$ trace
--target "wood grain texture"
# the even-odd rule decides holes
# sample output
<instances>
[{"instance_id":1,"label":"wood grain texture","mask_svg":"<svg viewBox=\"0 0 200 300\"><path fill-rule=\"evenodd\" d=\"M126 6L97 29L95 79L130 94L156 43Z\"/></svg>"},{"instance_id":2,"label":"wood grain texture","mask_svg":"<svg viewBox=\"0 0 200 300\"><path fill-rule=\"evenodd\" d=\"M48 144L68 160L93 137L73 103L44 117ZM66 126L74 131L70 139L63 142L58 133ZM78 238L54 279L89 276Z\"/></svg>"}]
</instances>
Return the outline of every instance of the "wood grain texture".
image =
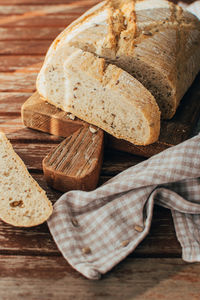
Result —
<instances>
[{"instance_id":1,"label":"wood grain texture","mask_svg":"<svg viewBox=\"0 0 200 300\"><path fill-rule=\"evenodd\" d=\"M42 161L47 154L55 147L54 145L45 143L46 144L37 144L39 143L32 144L34 143L30 144L16 143L18 144L13 144L13 147L16 152L22 159L25 163L29 170L34 170L35 172L40 171L41 173L42 169Z\"/></svg>"},{"instance_id":2,"label":"wood grain texture","mask_svg":"<svg viewBox=\"0 0 200 300\"><path fill-rule=\"evenodd\" d=\"M9 28L4 27L0 27L0 40L7 41L9 44L9 41L16 40L22 41L27 40L25 41L34 40L48 40L53 41L60 32L64 30L65 26L61 27L44 27L46 28L41 27L39 31L37 27L31 27L31 26L27 28L26 27L22 29L23 28L17 27L7 27Z\"/></svg>"},{"instance_id":3,"label":"wood grain texture","mask_svg":"<svg viewBox=\"0 0 200 300\"><path fill-rule=\"evenodd\" d=\"M23 299L28 299L32 300L39 299L47 300L54 299L83 299L92 300L107 299L111 300L132 299L140 300L149 299L164 299L168 300L175 299L180 300L199 299L200 287L200 280L199 276L200 268L199 264L193 265L189 265L183 262L179 259L135 259L129 258L120 264L99 281L90 281L84 278L69 266L63 257L55 257L7 256L3 255L0 260L1 268L1 277L0 284L2 300ZM17 274L16 278L13 274Z\"/></svg>"},{"instance_id":4,"label":"wood grain texture","mask_svg":"<svg viewBox=\"0 0 200 300\"><path fill-rule=\"evenodd\" d=\"M32 94L28 93L1 93L0 91L0 114L5 114L6 111L6 114L14 114L19 116L21 111L21 106L27 99Z\"/></svg>"},{"instance_id":5,"label":"wood grain texture","mask_svg":"<svg viewBox=\"0 0 200 300\"><path fill-rule=\"evenodd\" d=\"M53 5L62 4L69 4L75 2L75 1L69 0L33 0L10 0L9 2L6 0L1 0L1 5L37 5L46 5L47 3L50 5L55 4ZM87 3L90 3L90 6L92 6L101 1L99 0L87 0ZM181 2L190 3L194 2L194 0L184 0ZM82 4L80 3L84 3L84 0L76 0L77 3ZM171 2L177 3L179 1L177 0L172 0Z\"/></svg>"},{"instance_id":6,"label":"wood grain texture","mask_svg":"<svg viewBox=\"0 0 200 300\"><path fill-rule=\"evenodd\" d=\"M56 147L44 158L42 163L45 179L48 184L57 190L64 192L72 190L77 190L90 191L96 189L99 179L99 174L100 174L103 156L104 134L102 130L97 128L93 134L89 126L84 126L75 132Z\"/></svg>"},{"instance_id":7,"label":"wood grain texture","mask_svg":"<svg viewBox=\"0 0 200 300\"><path fill-rule=\"evenodd\" d=\"M5 115L1 114L3 115L0 114L0 130L6 134L10 133L14 133L19 131L24 128L24 125L23 125L19 116L15 116L15 114L8 114L5 119Z\"/></svg>"},{"instance_id":8,"label":"wood grain texture","mask_svg":"<svg viewBox=\"0 0 200 300\"><path fill-rule=\"evenodd\" d=\"M2 131L7 132L7 136L11 141L12 143L19 144L23 143L27 145L28 144L34 143L41 144L53 144L51 145L60 143L63 139L63 138L56 136L43 133L42 133L38 131L29 129L23 126L21 122L21 118L19 118L21 127L20 129L16 130L13 128L12 124L7 124L10 126L8 127L3 127L6 129Z\"/></svg>"},{"instance_id":9,"label":"wood grain texture","mask_svg":"<svg viewBox=\"0 0 200 300\"><path fill-rule=\"evenodd\" d=\"M0 56L0 72L5 72L12 73L10 72L21 73L38 73L41 68L44 58L43 56L37 55L2 55L4 56Z\"/></svg>"},{"instance_id":10,"label":"wood grain texture","mask_svg":"<svg viewBox=\"0 0 200 300\"><path fill-rule=\"evenodd\" d=\"M35 90L35 83L37 75L37 73L17 73L2 72L4 73L0 73L0 92L23 92L27 93L34 92Z\"/></svg>"},{"instance_id":11,"label":"wood grain texture","mask_svg":"<svg viewBox=\"0 0 200 300\"><path fill-rule=\"evenodd\" d=\"M47 40L34 41L30 40L31 41L8 41L10 42L4 41L0 41L0 54L8 55L10 54L15 55L13 54L22 55L44 55L47 51L51 43L51 41Z\"/></svg>"},{"instance_id":12,"label":"wood grain texture","mask_svg":"<svg viewBox=\"0 0 200 300\"><path fill-rule=\"evenodd\" d=\"M76 19L80 16L81 12L73 12L73 10L70 14L66 15L52 14L45 13L45 10L42 14L40 11L38 13L36 12L32 14L16 16L12 15L11 17L9 16L2 16L0 22L0 26L3 28L21 27L22 31L24 27L35 27L39 28L41 27L45 28L50 27L66 27Z\"/></svg>"},{"instance_id":13,"label":"wood grain texture","mask_svg":"<svg viewBox=\"0 0 200 300\"><path fill-rule=\"evenodd\" d=\"M58 109L54 105L49 105L46 101L42 101L38 96L38 93L34 93L22 106L22 118L24 125L30 128L40 130L43 132L47 132L59 136L67 137L72 134L82 126L86 123L76 118L73 120L70 119L70 114Z\"/></svg>"},{"instance_id":14,"label":"wood grain texture","mask_svg":"<svg viewBox=\"0 0 200 300\"><path fill-rule=\"evenodd\" d=\"M42 5L47 5L69 4L75 2L80 4L84 2L84 0L74 0L76 1L68 0L10 0L9 2L6 0L1 0L1 5ZM87 3L89 2L91 6L96 5L94 4L100 2L100 0L88 0Z\"/></svg>"},{"instance_id":15,"label":"wood grain texture","mask_svg":"<svg viewBox=\"0 0 200 300\"><path fill-rule=\"evenodd\" d=\"M93 3L94 4L100 2L98 1L85 0L79 1L61 1L61 5L57 3L49 5L49 1L44 1L43 5L38 4L38 5L34 5L35 2L37 4L37 1L32 1L33 3L32 5L30 1L26 1L25 5L11 5L13 4L7 5L1 5L2 4L2 0L1 0L0 4L0 15L5 16L12 16L24 14L26 15L32 13L37 13L50 14L48 13L67 15L71 13L71 11L79 13L81 13L91 7L91 3Z\"/></svg>"}]
</instances>

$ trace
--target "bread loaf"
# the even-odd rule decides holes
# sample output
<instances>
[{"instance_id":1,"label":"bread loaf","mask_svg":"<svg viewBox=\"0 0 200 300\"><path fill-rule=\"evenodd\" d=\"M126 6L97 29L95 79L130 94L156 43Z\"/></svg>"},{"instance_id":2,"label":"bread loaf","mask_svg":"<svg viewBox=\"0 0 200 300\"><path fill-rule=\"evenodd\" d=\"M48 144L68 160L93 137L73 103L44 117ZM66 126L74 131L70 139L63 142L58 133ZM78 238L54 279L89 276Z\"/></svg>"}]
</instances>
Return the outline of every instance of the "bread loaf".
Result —
<instances>
[{"instance_id":1,"label":"bread loaf","mask_svg":"<svg viewBox=\"0 0 200 300\"><path fill-rule=\"evenodd\" d=\"M109 0L100 3L91 9L65 29L55 40L48 51L44 64L37 79L37 89L40 95L52 103L56 103L56 98L59 92L54 84L55 77L59 80L61 85L65 77L65 72L63 68L68 57L78 48L104 58L107 62L115 65L129 73L144 85L151 93L155 98L161 111L162 118L168 119L173 117L181 99L192 83L200 68L200 21L193 15L172 3L164 0ZM68 93L67 86L65 86L65 93ZM139 98L143 98L142 92Z\"/></svg>"},{"instance_id":2,"label":"bread loaf","mask_svg":"<svg viewBox=\"0 0 200 300\"><path fill-rule=\"evenodd\" d=\"M28 172L24 164L17 154L14 151L10 143L4 134L0 132L0 160L1 164L0 173L0 218L7 223L15 226L26 227L34 226L43 223L51 215L52 211L52 204L48 199L45 193L31 176Z\"/></svg>"},{"instance_id":3,"label":"bread loaf","mask_svg":"<svg viewBox=\"0 0 200 300\"><path fill-rule=\"evenodd\" d=\"M53 104L65 110L70 112L80 118L103 129L118 138L124 139L138 145L144 145L152 143L158 139L160 128L160 112L154 97L144 88L142 84L125 71L111 64L107 64L103 58L99 58L91 53L78 49L73 54L68 57L63 66L64 80L60 82L56 75L52 79L54 82L54 87L58 90L54 96L54 100Z\"/></svg>"}]
</instances>

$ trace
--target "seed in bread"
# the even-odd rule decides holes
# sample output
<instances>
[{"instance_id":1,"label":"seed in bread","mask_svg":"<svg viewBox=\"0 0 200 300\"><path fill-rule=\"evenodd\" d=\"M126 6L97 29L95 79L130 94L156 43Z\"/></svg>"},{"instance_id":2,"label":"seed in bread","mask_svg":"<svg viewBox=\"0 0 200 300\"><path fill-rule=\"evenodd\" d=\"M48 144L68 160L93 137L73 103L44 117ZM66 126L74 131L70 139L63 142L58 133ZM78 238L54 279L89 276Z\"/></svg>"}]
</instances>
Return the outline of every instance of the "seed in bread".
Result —
<instances>
[{"instance_id":1,"label":"seed in bread","mask_svg":"<svg viewBox=\"0 0 200 300\"><path fill-rule=\"evenodd\" d=\"M114 136L118 138L124 139L138 145L146 145L155 142L158 138L160 130L160 112L157 104L154 98L148 90L138 81L129 74L121 69L111 64L107 64L103 58L97 58L94 54L78 49L67 59L63 67L62 84L59 76L56 72L53 79L56 93L52 94L53 104L62 109L71 113L81 119L99 127Z\"/></svg>"},{"instance_id":2,"label":"seed in bread","mask_svg":"<svg viewBox=\"0 0 200 300\"><path fill-rule=\"evenodd\" d=\"M0 219L14 226L25 227L29 227L38 225L42 223L48 219L52 212L52 204L48 199L44 190L42 190L35 180L31 176L28 172L25 165L13 149L12 146L3 133L0 133L0 160L1 164L0 173Z\"/></svg>"},{"instance_id":3,"label":"seed in bread","mask_svg":"<svg viewBox=\"0 0 200 300\"><path fill-rule=\"evenodd\" d=\"M73 50L72 46L95 54L106 59L109 62L121 68L129 73L142 83L151 93L155 98L158 104L162 114L162 118L167 119L172 118L183 96L190 86L200 69L200 22L195 16L176 5L168 1L162 0L111 0L101 2L72 23L57 37L49 49L43 66L37 80L37 87L39 94L43 96L48 100L55 101L50 93L51 90L55 90L54 83L51 76L47 76L48 72L63 73L63 66L66 60ZM62 85L62 75L60 80Z\"/></svg>"}]
</instances>

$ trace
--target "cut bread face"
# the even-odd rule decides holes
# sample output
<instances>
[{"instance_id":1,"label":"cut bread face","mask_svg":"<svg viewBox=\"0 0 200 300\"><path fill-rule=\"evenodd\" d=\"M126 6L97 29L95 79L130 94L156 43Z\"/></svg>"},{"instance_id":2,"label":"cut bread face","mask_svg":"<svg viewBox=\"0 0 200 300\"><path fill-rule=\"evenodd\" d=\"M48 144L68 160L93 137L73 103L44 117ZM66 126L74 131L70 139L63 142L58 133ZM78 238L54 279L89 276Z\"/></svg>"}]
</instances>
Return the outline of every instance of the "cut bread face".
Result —
<instances>
[{"instance_id":1,"label":"cut bread face","mask_svg":"<svg viewBox=\"0 0 200 300\"><path fill-rule=\"evenodd\" d=\"M28 172L25 165L13 149L12 146L4 134L0 132L0 159L1 163L0 174L0 218L5 222L14 226L25 227L29 227L38 225L42 223L48 219L51 214L53 209L51 203L48 199L44 190L42 190L35 180L31 176Z\"/></svg>"},{"instance_id":2,"label":"cut bread face","mask_svg":"<svg viewBox=\"0 0 200 300\"><path fill-rule=\"evenodd\" d=\"M49 86L45 86L46 93L45 97L50 102L62 109L69 112L82 119L101 128L112 135L118 138L124 139L137 145L146 145L155 142L158 138L160 130L160 112L157 104L150 92L145 89L143 85L129 74L116 66L109 64L102 58L98 58L94 54L78 49L68 57L63 66L62 72L51 72L47 80ZM53 84L53 89L50 88Z\"/></svg>"},{"instance_id":3,"label":"cut bread face","mask_svg":"<svg viewBox=\"0 0 200 300\"><path fill-rule=\"evenodd\" d=\"M37 81L37 88L40 94L45 97L44 87L43 85L46 73L55 66L57 60L61 61L60 54L63 59L61 64L62 66L67 58L67 52L70 47L75 47L95 54L106 59L106 61L119 67L126 71L142 83L151 93L155 98L161 111L162 118L167 119L172 118L175 113L181 99L192 83L200 68L200 23L196 17L170 2L163 0L110 0L101 3L91 9L65 29L56 39L51 46L49 50ZM62 51L65 55L61 55Z\"/></svg>"}]
</instances>

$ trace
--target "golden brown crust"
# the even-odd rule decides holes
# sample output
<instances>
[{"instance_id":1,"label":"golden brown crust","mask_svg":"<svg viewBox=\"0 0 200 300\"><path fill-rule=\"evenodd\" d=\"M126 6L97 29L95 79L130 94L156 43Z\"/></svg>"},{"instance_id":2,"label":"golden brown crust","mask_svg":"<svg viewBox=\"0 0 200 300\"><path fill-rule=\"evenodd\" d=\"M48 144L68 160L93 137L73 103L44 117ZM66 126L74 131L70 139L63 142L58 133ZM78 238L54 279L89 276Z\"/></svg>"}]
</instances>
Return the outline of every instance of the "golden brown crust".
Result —
<instances>
[{"instance_id":1,"label":"golden brown crust","mask_svg":"<svg viewBox=\"0 0 200 300\"><path fill-rule=\"evenodd\" d=\"M102 89L109 90L116 95L123 95L124 106L140 112L146 124L146 131L149 131L148 135L148 139L141 141L141 142L133 138L127 139L127 137L121 134L117 134L113 131L111 126L106 126L106 124L99 123L96 119L92 117L90 118L83 114L79 114L78 110L74 108L74 105L69 105L67 109L76 116L103 129L109 133L119 138L125 139L133 143L143 145L155 142L158 139L160 130L160 112L157 103L151 94L135 79L131 75L114 65L108 64L107 66L104 59L95 57L93 54L79 50L78 50L72 59L72 61L68 61L67 69L74 71L67 76L73 80L73 76L79 78L79 74L86 74L89 78L96 79L102 85ZM77 63L77 69L73 70L75 60ZM105 67L99 69L99 65L103 65ZM113 95L113 99L117 106L117 102ZM135 87L134 94L133 91L133 87ZM73 98L69 96L69 100ZM94 84L95 86L95 79ZM89 91L88 96L89 98Z\"/></svg>"},{"instance_id":2,"label":"golden brown crust","mask_svg":"<svg viewBox=\"0 0 200 300\"><path fill-rule=\"evenodd\" d=\"M142 76L147 74L146 69L151 71L149 78L153 77L154 72L157 77L153 83L153 78L146 83L142 77L141 81L151 92L156 97L160 98L162 103L166 103L169 107L168 111L163 114L165 118L171 118L174 114L179 103L183 95L189 87L194 79L200 68L200 22L191 14L182 10L183 9L169 2L156 0L149 1L143 0L108 0L93 8L73 23L62 33L58 37L53 44L56 48L51 47L47 56L56 56L58 48L74 46L83 50L93 53L122 68L140 80L139 76L136 77L136 73L141 72ZM95 76L101 78L106 66L102 61L97 65L90 65L91 68L97 67L99 72ZM41 75L45 78L44 74L48 68L48 62L42 70ZM50 96L45 96L51 104L57 105ZM37 86L38 90L41 95L45 97L38 84ZM71 38L67 39L74 31L77 34ZM138 69L133 73L131 68L135 68L137 63ZM67 110L61 103L58 107ZM149 86L150 84L154 85L152 91ZM164 94L168 98L162 98ZM183 46L187 43L187 47ZM157 89L154 94L155 87Z\"/></svg>"},{"instance_id":3,"label":"golden brown crust","mask_svg":"<svg viewBox=\"0 0 200 300\"><path fill-rule=\"evenodd\" d=\"M109 90L116 95L123 95L124 99L124 105L140 112L146 123L146 131L148 138L143 139L143 141L141 136L141 142L133 138L127 139L127 137L122 134L114 132L111 127L106 126L105 124L101 124L94 118L89 118L85 115L80 113L75 109L72 101L73 97L73 93L69 90L68 97L69 101L56 103L47 98L47 101L55 106L71 113L89 123L91 123L103 129L118 138L125 139L133 143L140 145L144 145L155 142L158 139L160 130L160 112L157 103L151 94L135 79L131 75L114 65L107 64L103 58L99 58L92 54L78 49L70 58L65 66L65 71L69 81L68 83L72 90L72 80L80 81L79 74L82 74L84 79L86 75L94 81L94 87L96 88L95 84L99 81L102 90ZM89 91L85 87L84 93L88 93L88 101L90 101ZM113 100L117 103L117 98L116 100L113 95ZM133 94L133 87L136 89ZM68 74L69 69L71 73Z\"/></svg>"}]
</instances>

